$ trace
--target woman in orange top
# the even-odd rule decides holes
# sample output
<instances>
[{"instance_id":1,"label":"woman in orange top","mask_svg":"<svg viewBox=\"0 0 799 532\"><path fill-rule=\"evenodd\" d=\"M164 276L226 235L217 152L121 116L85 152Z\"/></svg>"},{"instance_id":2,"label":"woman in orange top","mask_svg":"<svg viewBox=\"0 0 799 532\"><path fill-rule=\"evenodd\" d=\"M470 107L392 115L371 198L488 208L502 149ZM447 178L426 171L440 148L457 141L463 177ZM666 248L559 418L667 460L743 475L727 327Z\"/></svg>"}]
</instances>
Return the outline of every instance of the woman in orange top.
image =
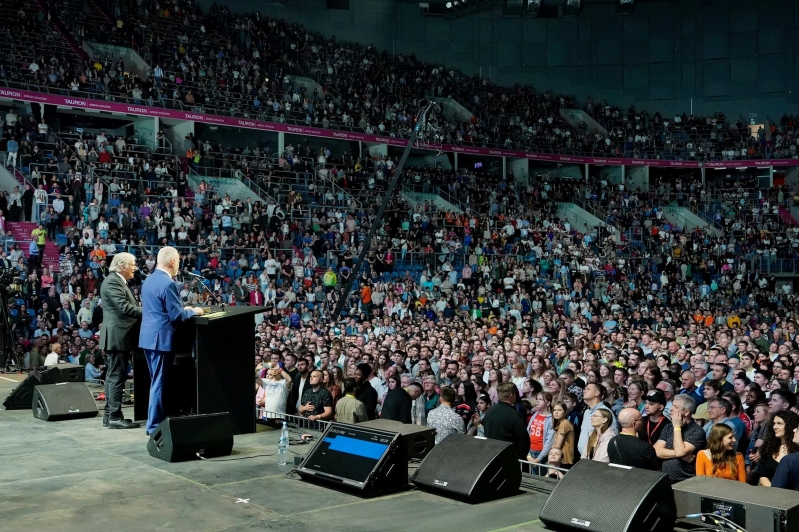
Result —
<instances>
[{"instance_id":1,"label":"woman in orange top","mask_svg":"<svg viewBox=\"0 0 799 532\"><path fill-rule=\"evenodd\" d=\"M742 482L746 483L746 473L743 455L735 451L736 440L732 428L725 424L716 424L711 429L708 441L708 448L699 452L696 459L696 475L701 476L709 476Z\"/></svg>"}]
</instances>

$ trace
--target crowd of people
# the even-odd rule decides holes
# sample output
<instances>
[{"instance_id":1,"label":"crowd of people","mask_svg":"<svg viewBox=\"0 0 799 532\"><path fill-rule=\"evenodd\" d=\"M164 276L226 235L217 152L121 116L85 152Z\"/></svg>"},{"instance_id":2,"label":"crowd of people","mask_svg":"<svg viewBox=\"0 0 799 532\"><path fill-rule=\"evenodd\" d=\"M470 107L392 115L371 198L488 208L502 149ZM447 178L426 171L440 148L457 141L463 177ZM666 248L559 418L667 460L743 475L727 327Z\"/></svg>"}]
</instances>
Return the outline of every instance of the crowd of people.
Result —
<instances>
[{"instance_id":1,"label":"crowd of people","mask_svg":"<svg viewBox=\"0 0 799 532\"><path fill-rule=\"evenodd\" d=\"M383 220L376 220L375 196L367 204L324 192L332 181L344 191L380 187L397 168L392 158L360 159L308 145L278 155L213 148L190 138L186 156L151 150L100 131L65 137L34 116L22 118L11 109L5 116L3 139L28 181L25 190L9 190L0 195L0 209L9 221L39 221L36 248L43 229L61 243L58 273L27 259L18 244L1 254L5 268L16 268L23 282L18 297L10 301L16 362L27 370L63 360L85 364L88 379L103 379L104 363L95 338L104 313L98 290L114 254L132 252L142 272L152 272L159 249L168 244L180 250L180 270L193 270L205 279L184 279L180 296L186 306L206 305L217 298L228 304L266 307L256 318L255 399L264 420L294 414L310 421L388 419L436 427L436 442L460 432L513 441L520 459L530 462L542 474L558 477L580 459L610 461L665 472L675 482L700 474L797 490L799 353L795 293L761 272L754 258L796 258L797 228L781 212L796 195L786 187L755 193L731 188L727 199L709 198L710 187L686 180L643 188L588 179L582 188L542 175L523 185L513 177L425 168L406 169L412 183L445 188L466 207L462 213L440 211L430 202L412 207L396 193ZM320 104L312 119L350 120L402 134L414 112L400 103L424 97L428 91L453 96L458 75L406 58L391 61L371 49L344 44L331 48L319 37L267 17L233 15L217 7L206 20L186 1L158 7L137 1L114 15L161 19L190 29L152 40L141 26L122 24L156 65L151 82L156 91L174 90L205 110L260 98L259 84L282 95L276 109L295 103L290 80L268 81L256 66L279 51L289 67L307 62L340 96L301 96L300 108ZM470 84L469 104L481 110L472 130L477 135L495 123L494 139L573 104L563 97ZM204 183L192 190L187 176L205 157L238 170L241 177L268 189L281 172L307 174L315 189L302 195L290 190L278 200L231 199ZM685 205L726 204L715 234L709 227L689 231L666 219L662 208L675 193ZM623 140L630 130L642 135L676 126L655 116L623 117L603 104L590 108L621 141L657 146L658 140ZM602 210L604 224L584 234L558 212L556 201L577 198ZM717 116L708 135L717 150L739 149L746 136ZM757 138L756 153L778 135L785 150L791 134L776 130ZM491 122L496 115L511 116L519 105L527 110L523 118ZM355 272L356 258L366 244L371 248L361 269ZM214 36L200 45L188 37L194 30ZM700 120L684 119L680 125L702 131ZM560 122L543 118L542 128L560 129ZM370 83L356 76L360 70L376 78ZM139 301L139 281L133 280L133 296ZM607 149L621 149L596 138ZM365 239L376 223L373 241Z\"/></svg>"},{"instance_id":2,"label":"crowd of people","mask_svg":"<svg viewBox=\"0 0 799 532\"><path fill-rule=\"evenodd\" d=\"M411 55L392 55L361 44L336 41L297 25L257 13L232 13L227 7L214 5L204 14L193 0L101 2L101 15L89 8L75 14L71 6L37 14L18 0L9 4L8 13L21 19L26 31L23 37L47 32L51 17L62 16L78 40L127 43L151 66L143 78L129 72L122 59L86 58L63 44L50 59L38 49L42 45L15 38L10 30L6 35L13 52L0 55L0 80L51 87L85 96L237 116L408 138L421 101L436 98L454 98L475 115L467 122L434 110L427 120L437 128L432 140L449 143L576 155L633 157L639 159L727 160L795 157L799 140L794 131L794 117L786 115L776 124L754 131L740 121L733 123L720 113L705 117L680 115L668 117L631 108L624 110L605 101L596 102L590 97L581 105L572 97L525 86L501 87L484 78L464 75L444 66L426 63ZM564 119L560 110L582 108L594 124ZM323 88L311 90L293 81L295 75L312 76Z\"/></svg>"}]
</instances>

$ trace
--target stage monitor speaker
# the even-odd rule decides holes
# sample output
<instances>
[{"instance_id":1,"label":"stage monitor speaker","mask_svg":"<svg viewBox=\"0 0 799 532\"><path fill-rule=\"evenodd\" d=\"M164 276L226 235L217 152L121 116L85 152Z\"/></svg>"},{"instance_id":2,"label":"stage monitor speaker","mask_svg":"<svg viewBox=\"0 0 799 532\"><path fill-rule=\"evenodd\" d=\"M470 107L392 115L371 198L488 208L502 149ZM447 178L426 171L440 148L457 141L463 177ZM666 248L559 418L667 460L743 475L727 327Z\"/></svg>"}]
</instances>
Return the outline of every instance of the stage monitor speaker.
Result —
<instances>
[{"instance_id":1,"label":"stage monitor speaker","mask_svg":"<svg viewBox=\"0 0 799 532\"><path fill-rule=\"evenodd\" d=\"M11 410L32 409L34 389L37 385L54 384L61 382L60 372L54 368L49 368L41 372L34 370L27 376L25 380L21 381L12 392L4 401L3 405L6 410Z\"/></svg>"},{"instance_id":2,"label":"stage monitor speaker","mask_svg":"<svg viewBox=\"0 0 799 532\"><path fill-rule=\"evenodd\" d=\"M539 518L548 528L556 530L574 530L598 532L672 532L676 518L674 498L668 476L662 473L588 460L581 460L559 481L541 510ZM613 504L607 504L607 496L611 493L624 495L615 498Z\"/></svg>"},{"instance_id":3,"label":"stage monitor speaker","mask_svg":"<svg viewBox=\"0 0 799 532\"><path fill-rule=\"evenodd\" d=\"M479 503L519 494L522 477L521 469L514 446L508 442L460 434L452 434L435 446L418 467L411 480L417 488L474 503Z\"/></svg>"},{"instance_id":4,"label":"stage monitor speaker","mask_svg":"<svg viewBox=\"0 0 799 532\"><path fill-rule=\"evenodd\" d=\"M53 366L47 366L48 371L54 369L60 372L61 376L61 382L85 382L85 365L69 364L60 364Z\"/></svg>"},{"instance_id":5,"label":"stage monitor speaker","mask_svg":"<svg viewBox=\"0 0 799 532\"><path fill-rule=\"evenodd\" d=\"M175 462L231 455L233 445L233 433L228 413L216 413L212 414L168 418L161 422L151 435L147 445L148 453L154 457L169 462Z\"/></svg>"},{"instance_id":6,"label":"stage monitor speaker","mask_svg":"<svg viewBox=\"0 0 799 532\"><path fill-rule=\"evenodd\" d=\"M364 422L358 424L359 427L366 427L398 433L405 439L408 452L408 458L423 459L435 445L435 429L424 426L409 424L405 424L397 421L377 419Z\"/></svg>"},{"instance_id":7,"label":"stage monitor speaker","mask_svg":"<svg viewBox=\"0 0 799 532\"><path fill-rule=\"evenodd\" d=\"M799 499L795 491L776 488L764 489L760 487L713 477L699 476L672 485L677 513L681 516L720 512L742 529L761 532L794 532L799 530ZM706 527L715 527L714 523L708 520L704 522Z\"/></svg>"},{"instance_id":8,"label":"stage monitor speaker","mask_svg":"<svg viewBox=\"0 0 799 532\"><path fill-rule=\"evenodd\" d=\"M406 441L399 433L364 427L359 424L332 423L306 456L297 472L303 480L309 481L352 492L363 497L373 497L408 489L408 463Z\"/></svg>"},{"instance_id":9,"label":"stage monitor speaker","mask_svg":"<svg viewBox=\"0 0 799 532\"><path fill-rule=\"evenodd\" d=\"M35 386L32 407L34 417L46 421L59 421L63 420L96 417L99 411L93 396L85 383L57 383L59 384Z\"/></svg>"}]
</instances>

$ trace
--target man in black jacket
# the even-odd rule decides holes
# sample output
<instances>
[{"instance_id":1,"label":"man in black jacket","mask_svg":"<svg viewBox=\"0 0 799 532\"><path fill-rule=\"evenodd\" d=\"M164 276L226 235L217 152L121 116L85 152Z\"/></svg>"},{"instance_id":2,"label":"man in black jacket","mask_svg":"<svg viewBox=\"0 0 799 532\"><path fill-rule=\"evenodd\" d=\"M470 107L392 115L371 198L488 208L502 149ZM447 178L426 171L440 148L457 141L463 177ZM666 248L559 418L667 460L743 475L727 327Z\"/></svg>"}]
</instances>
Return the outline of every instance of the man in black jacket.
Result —
<instances>
[{"instance_id":1,"label":"man in black jacket","mask_svg":"<svg viewBox=\"0 0 799 532\"><path fill-rule=\"evenodd\" d=\"M355 379L357 384L356 393L356 398L363 403L367 411L369 420L374 420L376 417L376 410L378 397L376 391L369 381L372 371L371 365L362 363L357 366L355 373Z\"/></svg>"},{"instance_id":2,"label":"man in black jacket","mask_svg":"<svg viewBox=\"0 0 799 532\"><path fill-rule=\"evenodd\" d=\"M104 411L103 424L112 429L129 429L138 428L140 424L124 419L121 408L125 376L129 356L137 347L142 316L142 311L125 282L133 278L136 268L136 257L125 252L116 254L111 264L111 273L103 282L100 288L101 298L105 300L106 310L100 332L100 348L104 350L108 366L105 383L106 402Z\"/></svg>"},{"instance_id":3,"label":"man in black jacket","mask_svg":"<svg viewBox=\"0 0 799 532\"><path fill-rule=\"evenodd\" d=\"M519 459L525 460L530 451L530 439L524 421L515 407L517 388L513 382L503 382L497 386L498 403L490 407L486 413L483 422L485 437L513 443Z\"/></svg>"},{"instance_id":4,"label":"man in black jacket","mask_svg":"<svg viewBox=\"0 0 799 532\"><path fill-rule=\"evenodd\" d=\"M293 415L298 415L299 401L306 387L310 386L309 381L310 374L308 361L304 358L299 358L296 365L297 372L296 376L292 376L292 385L287 400L286 413Z\"/></svg>"},{"instance_id":5,"label":"man in black jacket","mask_svg":"<svg viewBox=\"0 0 799 532\"><path fill-rule=\"evenodd\" d=\"M413 403L423 392L422 388L417 382L412 382L405 388L398 387L389 391L384 399L381 411L381 419L398 421L407 424L412 424L412 407Z\"/></svg>"}]
</instances>

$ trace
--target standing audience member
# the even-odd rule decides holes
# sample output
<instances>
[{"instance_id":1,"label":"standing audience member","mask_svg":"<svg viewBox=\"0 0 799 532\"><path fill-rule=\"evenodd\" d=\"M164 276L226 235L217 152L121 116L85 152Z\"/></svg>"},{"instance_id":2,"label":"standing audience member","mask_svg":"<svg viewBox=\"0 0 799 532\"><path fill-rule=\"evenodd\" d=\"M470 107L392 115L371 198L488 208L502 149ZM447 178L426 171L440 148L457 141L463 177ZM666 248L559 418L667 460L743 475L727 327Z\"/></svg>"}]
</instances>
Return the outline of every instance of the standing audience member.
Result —
<instances>
[{"instance_id":1,"label":"standing audience member","mask_svg":"<svg viewBox=\"0 0 799 532\"><path fill-rule=\"evenodd\" d=\"M516 449L518 458L522 460L527 458L530 448L530 439L523 420L515 406L518 394L517 386L511 382L503 382L498 385L497 390L499 402L491 406L486 413L482 423L485 431L485 437L512 443Z\"/></svg>"},{"instance_id":2,"label":"standing audience member","mask_svg":"<svg viewBox=\"0 0 799 532\"><path fill-rule=\"evenodd\" d=\"M641 413L635 408L624 408L619 412L618 420L622 431L608 443L608 454L610 463L654 471L659 471L661 467L660 462L652 444L640 437L639 427L642 423Z\"/></svg>"},{"instance_id":3,"label":"standing audience member","mask_svg":"<svg viewBox=\"0 0 799 532\"><path fill-rule=\"evenodd\" d=\"M605 462L609 462L608 447L610 440L617 436L616 428L612 426L614 420L612 412L606 409L597 409L591 416L591 425L594 429L588 441L586 458L597 461Z\"/></svg>"},{"instance_id":4,"label":"standing audience member","mask_svg":"<svg viewBox=\"0 0 799 532\"><path fill-rule=\"evenodd\" d=\"M299 413L310 421L326 421L333 419L333 405L331 393L323 386L323 373L319 370L313 370L310 374L308 384L305 388L300 402Z\"/></svg>"},{"instance_id":5,"label":"standing audience member","mask_svg":"<svg viewBox=\"0 0 799 532\"><path fill-rule=\"evenodd\" d=\"M335 408L335 418L338 422L355 424L368 420L368 415L365 407L363 403L355 398L355 393L357 385L353 378L347 378L344 382L344 396L337 401Z\"/></svg>"},{"instance_id":6,"label":"standing audience member","mask_svg":"<svg viewBox=\"0 0 799 532\"><path fill-rule=\"evenodd\" d=\"M432 410L427 417L427 426L436 429L435 444L438 444L448 436L452 434L465 432L464 428L463 419L454 411L453 406L456 396L455 390L448 386L443 386L440 392L440 405Z\"/></svg>"}]
</instances>

